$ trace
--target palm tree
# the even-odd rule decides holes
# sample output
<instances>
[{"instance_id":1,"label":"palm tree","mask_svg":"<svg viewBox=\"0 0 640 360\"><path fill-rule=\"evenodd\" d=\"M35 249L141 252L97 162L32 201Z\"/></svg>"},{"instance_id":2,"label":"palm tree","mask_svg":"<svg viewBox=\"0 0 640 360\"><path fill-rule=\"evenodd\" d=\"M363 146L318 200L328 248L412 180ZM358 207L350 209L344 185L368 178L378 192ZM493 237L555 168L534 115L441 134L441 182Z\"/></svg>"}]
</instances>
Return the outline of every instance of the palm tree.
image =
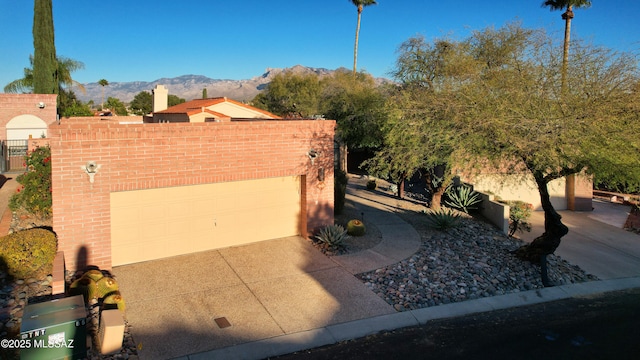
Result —
<instances>
[{"instance_id":1,"label":"palm tree","mask_svg":"<svg viewBox=\"0 0 640 360\"><path fill-rule=\"evenodd\" d=\"M354 56L353 72L355 77L357 65L357 60L358 44L360 27L361 19L361 15L364 7L377 4L375 0L350 0L357 8L358 15L357 18L357 24L355 37Z\"/></svg>"},{"instance_id":2,"label":"palm tree","mask_svg":"<svg viewBox=\"0 0 640 360\"><path fill-rule=\"evenodd\" d=\"M102 98L101 107L103 110L104 106L104 87L109 85L109 82L105 79L100 79L98 82L98 84L102 86Z\"/></svg>"},{"instance_id":3,"label":"palm tree","mask_svg":"<svg viewBox=\"0 0 640 360\"><path fill-rule=\"evenodd\" d=\"M567 71L569 47L570 39L571 21L574 17L573 8L587 8L591 6L591 0L545 0L542 6L545 7L549 7L551 11L560 10L566 10L562 15L562 18L565 22L564 46L563 53L562 71L561 74L561 90L563 94L566 87L566 75Z\"/></svg>"},{"instance_id":4,"label":"palm tree","mask_svg":"<svg viewBox=\"0 0 640 360\"><path fill-rule=\"evenodd\" d=\"M59 89L70 88L73 86L77 86L84 94L85 91L84 86L71 78L71 73L84 67L83 63L75 60L63 57L58 57L56 63L56 75ZM27 68L24 68L24 77L11 82L4 87L4 93L29 93L33 92L34 81L33 72L34 56L30 55L29 59L31 67Z\"/></svg>"}]
</instances>

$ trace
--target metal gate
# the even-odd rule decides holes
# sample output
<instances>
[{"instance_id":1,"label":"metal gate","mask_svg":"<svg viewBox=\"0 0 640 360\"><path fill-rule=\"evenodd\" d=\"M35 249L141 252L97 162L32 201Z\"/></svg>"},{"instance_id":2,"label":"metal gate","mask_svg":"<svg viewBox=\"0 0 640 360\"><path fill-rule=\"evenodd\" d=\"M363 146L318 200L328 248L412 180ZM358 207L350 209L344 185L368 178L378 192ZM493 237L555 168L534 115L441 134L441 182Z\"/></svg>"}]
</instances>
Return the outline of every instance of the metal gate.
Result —
<instances>
[{"instance_id":1,"label":"metal gate","mask_svg":"<svg viewBox=\"0 0 640 360\"><path fill-rule=\"evenodd\" d=\"M4 140L1 142L0 165L2 172L23 171L26 169L25 162L25 156L27 155L28 147L28 140Z\"/></svg>"}]
</instances>

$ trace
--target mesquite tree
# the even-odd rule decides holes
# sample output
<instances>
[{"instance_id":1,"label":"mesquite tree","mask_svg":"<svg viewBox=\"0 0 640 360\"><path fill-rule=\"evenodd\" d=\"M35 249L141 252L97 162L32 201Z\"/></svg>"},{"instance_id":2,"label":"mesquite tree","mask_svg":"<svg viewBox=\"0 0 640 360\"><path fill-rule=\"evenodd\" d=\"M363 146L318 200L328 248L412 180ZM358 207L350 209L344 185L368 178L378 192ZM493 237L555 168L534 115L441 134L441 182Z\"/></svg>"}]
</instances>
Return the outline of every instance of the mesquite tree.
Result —
<instances>
[{"instance_id":1,"label":"mesquite tree","mask_svg":"<svg viewBox=\"0 0 640 360\"><path fill-rule=\"evenodd\" d=\"M568 65L566 79L562 74L563 70L558 64L560 46L543 32L526 30L514 23L498 30L490 29L476 32L467 42L469 49L478 62L477 72L459 92L459 116L467 129L467 150L475 156L489 159L499 166L513 168L524 168L533 176L539 192L545 216L545 232L528 245L515 252L520 258L545 264L546 256L553 253L568 230L551 203L548 186L552 180L574 174L587 173L602 179L615 179L636 187L640 179L640 114L636 105L639 99L637 63L632 55L622 54L576 41L572 60ZM543 266L543 281L547 277Z\"/></svg>"},{"instance_id":2,"label":"mesquite tree","mask_svg":"<svg viewBox=\"0 0 640 360\"><path fill-rule=\"evenodd\" d=\"M537 263L545 260L547 255L553 254L568 230L552 205L548 189L549 181L570 175L583 173L594 176L597 180L626 184L628 189L640 189L640 77L634 56L574 41L572 61L567 65L566 90L562 86L562 68L559 64L562 48L543 31L524 29L517 22L498 29L490 28L475 32L464 41L446 42L439 41L426 47L413 40L399 56L412 60L406 72L396 72L400 80L416 84L415 88L407 87L406 91L433 89L424 100L416 103L424 107L421 116L406 116L417 110L417 106L399 107L405 120L399 126L410 126L410 130L398 131L398 145L407 147L405 153L396 149L388 161L416 161L408 153L412 147L414 156L445 150L441 155L445 163L451 163L450 140L455 141L468 160L467 167L471 164L523 171L533 177L537 186L545 216L545 232L528 245L515 252L519 257ZM440 148L434 140L442 139Z\"/></svg>"}]
</instances>

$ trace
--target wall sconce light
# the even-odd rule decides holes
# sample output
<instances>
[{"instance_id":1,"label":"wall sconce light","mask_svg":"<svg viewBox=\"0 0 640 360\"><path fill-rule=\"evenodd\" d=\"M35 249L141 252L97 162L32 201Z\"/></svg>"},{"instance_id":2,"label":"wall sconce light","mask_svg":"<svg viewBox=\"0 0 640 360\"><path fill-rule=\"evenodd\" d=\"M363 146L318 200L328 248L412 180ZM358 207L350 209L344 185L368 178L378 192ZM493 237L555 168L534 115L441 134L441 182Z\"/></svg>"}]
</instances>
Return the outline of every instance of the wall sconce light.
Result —
<instances>
[{"instance_id":1,"label":"wall sconce light","mask_svg":"<svg viewBox=\"0 0 640 360\"><path fill-rule=\"evenodd\" d=\"M318 175L317 177L318 181L323 182L325 179L325 171L323 167L319 167L321 168L318 168Z\"/></svg>"},{"instance_id":2,"label":"wall sconce light","mask_svg":"<svg viewBox=\"0 0 640 360\"><path fill-rule=\"evenodd\" d=\"M319 153L314 149L310 149L312 150L309 150L308 154L307 154L310 159L312 165L314 165L315 158L316 159L319 155Z\"/></svg>"},{"instance_id":3,"label":"wall sconce light","mask_svg":"<svg viewBox=\"0 0 640 360\"><path fill-rule=\"evenodd\" d=\"M86 163L86 165L79 167L83 170L89 175L89 179L90 183L94 183L94 177L95 175L101 167L101 164L98 164L94 161L90 161Z\"/></svg>"},{"instance_id":4,"label":"wall sconce light","mask_svg":"<svg viewBox=\"0 0 640 360\"><path fill-rule=\"evenodd\" d=\"M45 104L44 102L40 102L37 104L38 108L43 109L45 108Z\"/></svg>"}]
</instances>

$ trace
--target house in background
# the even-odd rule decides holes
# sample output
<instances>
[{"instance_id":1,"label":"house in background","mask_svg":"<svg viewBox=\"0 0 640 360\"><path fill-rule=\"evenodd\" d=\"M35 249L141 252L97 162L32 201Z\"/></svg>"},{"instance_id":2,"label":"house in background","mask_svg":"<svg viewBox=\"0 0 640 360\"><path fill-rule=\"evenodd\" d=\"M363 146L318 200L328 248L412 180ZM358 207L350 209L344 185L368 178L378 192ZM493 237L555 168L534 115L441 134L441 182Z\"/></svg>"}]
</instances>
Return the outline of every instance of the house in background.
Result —
<instances>
[{"instance_id":1,"label":"house in background","mask_svg":"<svg viewBox=\"0 0 640 360\"><path fill-rule=\"evenodd\" d=\"M533 176L523 169L519 172L512 169L504 169L500 170L488 168L478 174L461 176L461 180L473 186L474 190L494 195L503 200L517 200L532 204L535 210L542 210L540 195ZM557 210L592 211L593 185L592 178L584 174L576 174L553 180L547 185L552 205Z\"/></svg>"},{"instance_id":2,"label":"house in background","mask_svg":"<svg viewBox=\"0 0 640 360\"><path fill-rule=\"evenodd\" d=\"M149 116L145 117L145 122L149 123L204 122L218 122L229 121L232 119L281 119L280 117L264 110L259 109L225 97L202 99L196 99L170 107L168 107L168 90L162 85L158 85L152 90L153 98L153 113Z\"/></svg>"},{"instance_id":3,"label":"house in background","mask_svg":"<svg viewBox=\"0 0 640 360\"><path fill-rule=\"evenodd\" d=\"M34 139L47 137L48 131L48 125L57 122L57 95L51 94L0 94L0 172L21 171L25 170L24 159L28 147L27 143L30 138Z\"/></svg>"}]
</instances>

